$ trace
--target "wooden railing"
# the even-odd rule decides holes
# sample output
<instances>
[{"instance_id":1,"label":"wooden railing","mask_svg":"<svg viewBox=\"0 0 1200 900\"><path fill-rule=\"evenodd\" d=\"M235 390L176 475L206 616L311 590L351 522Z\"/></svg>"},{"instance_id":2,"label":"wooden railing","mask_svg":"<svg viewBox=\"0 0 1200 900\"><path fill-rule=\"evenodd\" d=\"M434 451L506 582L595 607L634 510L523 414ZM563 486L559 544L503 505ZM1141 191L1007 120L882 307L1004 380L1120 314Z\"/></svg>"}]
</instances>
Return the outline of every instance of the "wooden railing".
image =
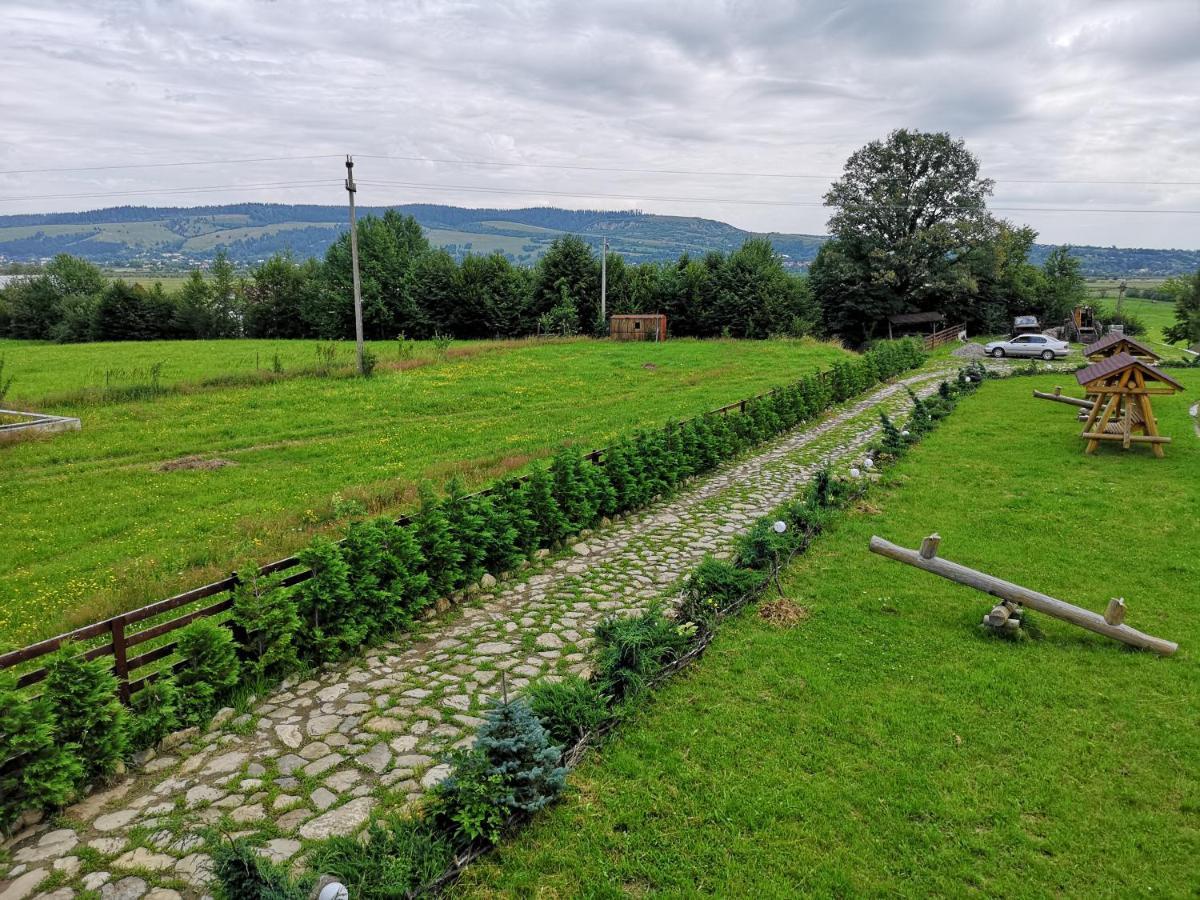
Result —
<instances>
[{"instance_id":1,"label":"wooden railing","mask_svg":"<svg viewBox=\"0 0 1200 900\"><path fill-rule=\"evenodd\" d=\"M84 659L92 660L109 655L113 656L120 698L128 705L131 696L164 672L161 667L140 677L134 677L138 671L166 659L176 652L176 641L165 643L131 657L130 650L169 634L198 619L226 613L233 605L232 591L241 583L238 574L233 572L229 577L36 643L0 655L0 670L17 667L55 652L65 643L107 640L82 652ZM725 415L735 410L744 415L749 404L778 392L781 388L775 389L731 403L693 418L667 424L664 428L674 428L705 416ZM176 610L222 594L228 595L217 602L138 630L129 628ZM262 565L257 574L264 576L299 568L301 563L295 555ZM22 672L17 681L18 687L29 687L46 678L47 670L43 667ZM294 586L312 578L311 570L303 569L287 576L281 582L282 587ZM606 447L586 454L583 459L602 466ZM395 521L400 525L410 525L413 517L405 515ZM828 381L833 373L829 370L816 373L816 377ZM493 487L467 496L476 497L492 494ZM530 476L524 475L514 480L521 482ZM785 387L792 387L800 383L801 379Z\"/></svg>"},{"instance_id":2,"label":"wooden railing","mask_svg":"<svg viewBox=\"0 0 1200 900\"><path fill-rule=\"evenodd\" d=\"M923 337L925 350L930 350L949 342L957 340L960 334L966 333L966 324L961 324L948 327Z\"/></svg>"}]
</instances>

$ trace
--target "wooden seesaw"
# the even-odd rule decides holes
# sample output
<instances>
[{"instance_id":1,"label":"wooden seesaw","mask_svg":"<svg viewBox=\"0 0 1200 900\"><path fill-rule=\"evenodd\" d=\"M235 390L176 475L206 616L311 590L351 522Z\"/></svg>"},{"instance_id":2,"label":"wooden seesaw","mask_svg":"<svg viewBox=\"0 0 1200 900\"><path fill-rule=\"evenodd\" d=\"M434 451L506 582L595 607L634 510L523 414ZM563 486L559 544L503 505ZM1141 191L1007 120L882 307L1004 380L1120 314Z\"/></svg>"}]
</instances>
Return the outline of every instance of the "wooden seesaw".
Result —
<instances>
[{"instance_id":1,"label":"wooden seesaw","mask_svg":"<svg viewBox=\"0 0 1200 900\"><path fill-rule=\"evenodd\" d=\"M1008 625L1020 607L1026 607L1135 647L1151 650L1165 656L1173 655L1179 647L1176 643L1145 634L1124 624L1125 604L1123 599L1114 598L1102 615L1015 584L938 557L937 553L940 537L935 533L924 539L919 550L903 548L877 536L871 536L869 547L871 552L904 563L983 592L1004 601L984 617L984 624L997 629L1015 629L1018 624Z\"/></svg>"}]
</instances>

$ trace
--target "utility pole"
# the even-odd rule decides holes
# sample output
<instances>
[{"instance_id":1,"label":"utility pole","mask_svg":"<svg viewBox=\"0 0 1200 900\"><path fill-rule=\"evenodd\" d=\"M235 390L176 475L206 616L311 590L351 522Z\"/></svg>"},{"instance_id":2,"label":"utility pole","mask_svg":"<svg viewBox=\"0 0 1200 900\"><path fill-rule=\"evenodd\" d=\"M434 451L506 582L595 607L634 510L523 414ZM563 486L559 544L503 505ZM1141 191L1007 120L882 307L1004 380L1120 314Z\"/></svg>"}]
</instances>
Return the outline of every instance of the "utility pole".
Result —
<instances>
[{"instance_id":1,"label":"utility pole","mask_svg":"<svg viewBox=\"0 0 1200 900\"><path fill-rule=\"evenodd\" d=\"M357 359L359 374L365 376L364 359L364 342L360 278L359 269L355 206L356 186L353 177L353 157L347 154L346 163L347 176L345 183L349 199L350 244L351 248Z\"/></svg>"},{"instance_id":2,"label":"utility pole","mask_svg":"<svg viewBox=\"0 0 1200 900\"><path fill-rule=\"evenodd\" d=\"M606 237L602 239L602 256L601 287L600 308L602 328L607 328L606 301L606 264L608 243Z\"/></svg>"}]
</instances>

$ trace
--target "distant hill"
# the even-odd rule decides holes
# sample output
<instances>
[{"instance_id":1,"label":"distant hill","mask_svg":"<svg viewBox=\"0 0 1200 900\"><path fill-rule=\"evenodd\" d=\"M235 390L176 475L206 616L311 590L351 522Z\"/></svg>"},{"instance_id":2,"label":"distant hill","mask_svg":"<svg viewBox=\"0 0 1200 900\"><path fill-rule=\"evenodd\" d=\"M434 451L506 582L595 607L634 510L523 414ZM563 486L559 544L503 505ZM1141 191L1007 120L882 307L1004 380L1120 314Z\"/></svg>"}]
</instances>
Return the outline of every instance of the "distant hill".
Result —
<instances>
[{"instance_id":1,"label":"distant hill","mask_svg":"<svg viewBox=\"0 0 1200 900\"><path fill-rule=\"evenodd\" d=\"M34 262L64 251L105 265L179 269L207 261L222 247L237 263L254 263L286 249L298 257L320 256L346 227L346 210L339 206L267 204L237 204L205 207L119 207L76 213L0 216L0 261ZM685 251L694 255L734 249L755 234L722 222L695 217L665 216L632 211L569 210L550 207L519 209L474 209L428 204L412 204L393 207L421 222L431 242L459 257L500 251L519 264L533 264L558 235L576 233L597 247L606 236L611 249L632 261L673 260ZM1200 251L1081 246L1074 248L1086 276L1167 276L1200 270ZM791 268L805 269L826 237L816 235L770 233L766 235ZM1036 244L1033 261L1040 263L1051 247ZM362 207L359 215L382 214L386 207Z\"/></svg>"}]
</instances>

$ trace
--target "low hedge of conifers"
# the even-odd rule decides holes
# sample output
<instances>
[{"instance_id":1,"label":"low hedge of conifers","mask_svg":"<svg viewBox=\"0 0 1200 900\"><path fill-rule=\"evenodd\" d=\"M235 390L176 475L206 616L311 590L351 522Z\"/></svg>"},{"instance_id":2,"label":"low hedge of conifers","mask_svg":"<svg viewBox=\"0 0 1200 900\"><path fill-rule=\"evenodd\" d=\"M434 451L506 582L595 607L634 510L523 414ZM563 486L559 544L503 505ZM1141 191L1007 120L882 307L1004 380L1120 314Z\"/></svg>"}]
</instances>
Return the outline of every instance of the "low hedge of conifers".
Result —
<instances>
[{"instance_id":1,"label":"low hedge of conifers","mask_svg":"<svg viewBox=\"0 0 1200 900\"><path fill-rule=\"evenodd\" d=\"M816 474L803 497L780 506L737 539L730 562L707 556L684 583L680 605L669 615L656 606L637 616L610 616L596 627L592 656L593 676L534 682L523 698L504 698L487 711L472 748L450 752L451 774L426 795L416 813L373 821L366 837L335 837L310 849L307 876L298 878L260 858L247 841L224 842L215 853L216 874L229 900L269 897L302 900L319 875L331 875L347 886L351 897L367 900L431 895L447 885L471 862L560 796L570 765L643 702L651 688L702 654L723 620L768 589L778 569L801 552L846 508L865 494L871 481L862 470L884 468L898 459L952 410L958 398L977 389L986 374L977 363L940 385L938 393L923 401L912 394L913 410L902 429L881 412L881 436L866 453L862 469L851 469L851 477L835 477L828 468Z\"/></svg>"},{"instance_id":2,"label":"low hedge of conifers","mask_svg":"<svg viewBox=\"0 0 1200 900\"><path fill-rule=\"evenodd\" d=\"M925 354L917 341L883 342L861 356L750 401L738 414L711 414L660 429L636 431L607 448L601 466L587 462L577 450L566 448L526 478L505 480L484 494L466 495L455 481L441 498L424 488L419 509L407 525L381 519L353 523L340 543L319 536L298 555L313 577L294 587L283 587L282 576L259 576L256 564L244 567L229 620L199 619L178 632L179 665L134 695L131 709L118 703L110 659L82 660L77 647L65 646L51 659L37 699L17 690L11 676L0 674L0 829L8 829L26 811L59 807L71 801L85 784L116 773L130 754L151 746L172 730L205 723L239 685L277 679L292 671L343 657L374 641L403 632L432 604L474 587L484 575L506 573L544 548L554 548L602 519L644 507L691 478L824 412L831 406L922 363Z\"/></svg>"}]
</instances>

